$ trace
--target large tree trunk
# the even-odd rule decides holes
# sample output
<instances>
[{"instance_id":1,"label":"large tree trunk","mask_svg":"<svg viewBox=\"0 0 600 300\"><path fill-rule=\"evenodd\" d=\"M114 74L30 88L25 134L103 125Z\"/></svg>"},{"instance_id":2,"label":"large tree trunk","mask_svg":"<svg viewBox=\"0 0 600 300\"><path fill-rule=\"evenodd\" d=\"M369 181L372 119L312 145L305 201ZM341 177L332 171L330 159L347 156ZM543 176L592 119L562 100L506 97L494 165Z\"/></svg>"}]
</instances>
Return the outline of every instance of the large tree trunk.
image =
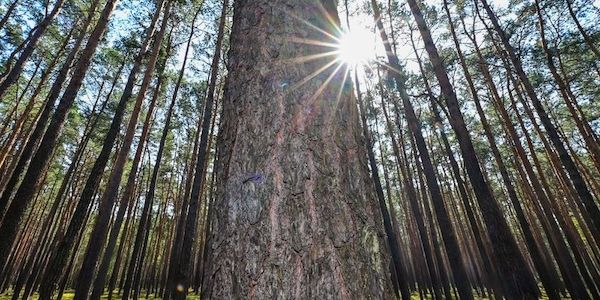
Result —
<instances>
[{"instance_id":1,"label":"large tree trunk","mask_svg":"<svg viewBox=\"0 0 600 300\"><path fill-rule=\"evenodd\" d=\"M313 77L311 73L333 61L331 57L293 64L292 59L334 50L328 47L291 42L293 36L332 42L331 37L319 30L336 34L333 28L339 25L334 0L257 0L252 1L236 1L229 65L230 71L225 91L223 121L218 143L218 191L211 224L213 231L210 241L210 265L205 274L207 283L202 294L208 298L365 298L393 298L392 284L388 274L389 252L383 236L381 218L366 164L367 157L354 98L351 93L351 82L343 82L345 71L340 71L334 62ZM305 19L316 27L306 25Z\"/></svg>"}]
</instances>

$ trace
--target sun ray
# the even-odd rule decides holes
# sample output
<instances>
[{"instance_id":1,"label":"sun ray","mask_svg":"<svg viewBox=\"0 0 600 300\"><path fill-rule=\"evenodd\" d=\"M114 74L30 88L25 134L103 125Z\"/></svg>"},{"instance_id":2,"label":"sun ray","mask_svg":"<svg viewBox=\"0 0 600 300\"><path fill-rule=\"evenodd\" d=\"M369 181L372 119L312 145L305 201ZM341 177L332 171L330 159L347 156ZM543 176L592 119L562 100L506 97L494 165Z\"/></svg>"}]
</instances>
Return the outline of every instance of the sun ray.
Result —
<instances>
[{"instance_id":1,"label":"sun ray","mask_svg":"<svg viewBox=\"0 0 600 300\"><path fill-rule=\"evenodd\" d=\"M343 64L338 64L338 65L335 69L328 77L319 87L311 97L309 100L310 103L314 102L322 93L327 86L332 80L340 69L345 65Z\"/></svg>"},{"instance_id":2,"label":"sun ray","mask_svg":"<svg viewBox=\"0 0 600 300\"><path fill-rule=\"evenodd\" d=\"M284 60L284 62L291 62L296 64L303 63L319 59L326 57L335 56L339 54L339 51L335 50L337 51L333 51L315 54L297 57Z\"/></svg>"},{"instance_id":3,"label":"sun ray","mask_svg":"<svg viewBox=\"0 0 600 300\"><path fill-rule=\"evenodd\" d=\"M384 61L378 61L377 63L382 66L386 68L391 71L396 72L401 74L402 72L402 70L395 67L388 63Z\"/></svg>"},{"instance_id":4,"label":"sun ray","mask_svg":"<svg viewBox=\"0 0 600 300\"><path fill-rule=\"evenodd\" d=\"M336 97L336 105L340 100L343 93L345 87L346 81L348 78L350 73L350 69L347 65L345 69L344 75L341 82L339 91Z\"/></svg>"},{"instance_id":5,"label":"sun ray","mask_svg":"<svg viewBox=\"0 0 600 300\"><path fill-rule=\"evenodd\" d=\"M344 34L342 28L338 25L339 21L339 19L337 19L330 13L328 11L324 6L323 3L321 3L320 8L327 19L330 25L336 30L338 35Z\"/></svg>"},{"instance_id":6,"label":"sun ray","mask_svg":"<svg viewBox=\"0 0 600 300\"><path fill-rule=\"evenodd\" d=\"M320 68L316 70L312 73L308 75L304 78L298 83L292 87L292 91L300 87L310 80L323 72L332 66L340 61L338 57Z\"/></svg>"},{"instance_id":7,"label":"sun ray","mask_svg":"<svg viewBox=\"0 0 600 300\"><path fill-rule=\"evenodd\" d=\"M358 28L353 31L346 32L341 36L338 47L340 51L340 57L343 62L352 66L368 64L368 62L376 57L376 49L370 41L376 38L373 32L363 29Z\"/></svg>"},{"instance_id":8,"label":"sun ray","mask_svg":"<svg viewBox=\"0 0 600 300\"><path fill-rule=\"evenodd\" d=\"M288 14L294 18L295 19L314 29L328 37L335 41L339 41L339 38L329 32L328 32L321 28L301 18L294 14L288 12Z\"/></svg>"},{"instance_id":9,"label":"sun ray","mask_svg":"<svg viewBox=\"0 0 600 300\"><path fill-rule=\"evenodd\" d=\"M288 40L295 43L311 45L328 47L333 48L338 48L340 44L336 43L324 42L322 41L310 39L300 38L296 37L292 37L288 39Z\"/></svg>"}]
</instances>

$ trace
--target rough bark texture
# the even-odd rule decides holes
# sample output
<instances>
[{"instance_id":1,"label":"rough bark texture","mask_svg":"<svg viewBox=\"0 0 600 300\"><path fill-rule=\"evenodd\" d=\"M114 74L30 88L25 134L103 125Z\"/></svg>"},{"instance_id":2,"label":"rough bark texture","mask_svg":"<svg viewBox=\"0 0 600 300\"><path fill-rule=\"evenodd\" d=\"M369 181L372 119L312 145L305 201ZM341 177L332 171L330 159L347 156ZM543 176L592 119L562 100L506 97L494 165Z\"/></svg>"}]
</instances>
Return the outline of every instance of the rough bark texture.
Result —
<instances>
[{"instance_id":1,"label":"rough bark texture","mask_svg":"<svg viewBox=\"0 0 600 300\"><path fill-rule=\"evenodd\" d=\"M206 298L308 299L393 298L393 292L388 270L390 261L372 185L366 163L366 153L350 82L343 83L345 72L334 64L310 80L303 80L331 61L331 57L304 62L290 62L294 58L332 51L328 47L292 42L301 39L331 42L331 38L321 31L334 32L334 22L339 22L333 1L293 0L235 1L235 14L229 58L229 74L223 105L223 121L218 143L218 192L211 224L213 231L210 247L211 263L206 273L207 285L203 294Z\"/></svg>"}]
</instances>

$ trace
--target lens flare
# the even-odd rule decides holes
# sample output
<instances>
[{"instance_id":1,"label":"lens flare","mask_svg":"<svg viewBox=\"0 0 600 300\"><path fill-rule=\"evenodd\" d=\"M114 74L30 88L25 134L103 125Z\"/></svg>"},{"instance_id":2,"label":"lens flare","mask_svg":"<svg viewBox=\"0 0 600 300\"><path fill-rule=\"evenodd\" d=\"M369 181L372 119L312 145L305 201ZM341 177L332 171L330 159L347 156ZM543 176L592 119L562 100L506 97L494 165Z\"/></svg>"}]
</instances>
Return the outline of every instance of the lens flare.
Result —
<instances>
[{"instance_id":1,"label":"lens flare","mask_svg":"<svg viewBox=\"0 0 600 300\"><path fill-rule=\"evenodd\" d=\"M340 60L346 64L353 66L366 64L371 60L375 58L376 56L373 40L374 40L374 33L364 29L360 29L356 29L345 33L340 37L337 48Z\"/></svg>"}]
</instances>

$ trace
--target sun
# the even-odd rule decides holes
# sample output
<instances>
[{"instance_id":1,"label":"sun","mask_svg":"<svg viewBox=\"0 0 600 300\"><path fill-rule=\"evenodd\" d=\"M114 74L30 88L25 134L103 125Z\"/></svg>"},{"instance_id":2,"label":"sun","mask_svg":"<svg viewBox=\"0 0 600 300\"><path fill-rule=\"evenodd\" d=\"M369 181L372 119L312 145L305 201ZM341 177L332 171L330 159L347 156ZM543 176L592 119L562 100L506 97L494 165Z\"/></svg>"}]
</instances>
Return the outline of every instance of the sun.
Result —
<instances>
[{"instance_id":1,"label":"sun","mask_svg":"<svg viewBox=\"0 0 600 300\"><path fill-rule=\"evenodd\" d=\"M338 41L337 50L340 61L348 65L354 66L367 64L371 60L375 59L376 55L374 44L374 33L364 29L358 29L358 28L351 31L344 32Z\"/></svg>"}]
</instances>

